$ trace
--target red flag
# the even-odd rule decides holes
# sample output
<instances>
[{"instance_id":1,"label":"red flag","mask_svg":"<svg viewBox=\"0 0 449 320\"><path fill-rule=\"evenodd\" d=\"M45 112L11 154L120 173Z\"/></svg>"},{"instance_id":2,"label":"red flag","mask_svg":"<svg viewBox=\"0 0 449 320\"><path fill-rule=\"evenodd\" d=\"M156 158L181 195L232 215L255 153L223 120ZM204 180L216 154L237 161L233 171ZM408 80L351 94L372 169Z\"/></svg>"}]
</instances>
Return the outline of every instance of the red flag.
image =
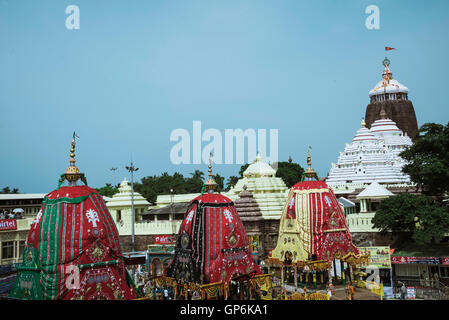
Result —
<instances>
[{"instance_id":1,"label":"red flag","mask_svg":"<svg viewBox=\"0 0 449 320\"><path fill-rule=\"evenodd\" d=\"M385 51L394 50L395 50L395 48L389 47L385 47Z\"/></svg>"}]
</instances>

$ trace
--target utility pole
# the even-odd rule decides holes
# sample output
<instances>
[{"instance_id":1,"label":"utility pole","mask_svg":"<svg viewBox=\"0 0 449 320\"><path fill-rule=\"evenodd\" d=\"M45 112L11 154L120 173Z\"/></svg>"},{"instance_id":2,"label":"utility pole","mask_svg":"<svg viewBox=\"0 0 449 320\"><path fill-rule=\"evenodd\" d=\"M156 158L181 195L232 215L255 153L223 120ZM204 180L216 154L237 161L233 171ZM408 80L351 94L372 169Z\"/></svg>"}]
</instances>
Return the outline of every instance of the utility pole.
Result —
<instances>
[{"instance_id":1,"label":"utility pole","mask_svg":"<svg viewBox=\"0 0 449 320\"><path fill-rule=\"evenodd\" d=\"M132 220L131 224L132 230L132 252L136 251L135 250L135 234L134 229L135 219L134 200L133 181L133 174L134 172L139 170L140 169L135 167L131 159L131 163L130 166L126 166L125 168L131 173L131 200Z\"/></svg>"}]
</instances>

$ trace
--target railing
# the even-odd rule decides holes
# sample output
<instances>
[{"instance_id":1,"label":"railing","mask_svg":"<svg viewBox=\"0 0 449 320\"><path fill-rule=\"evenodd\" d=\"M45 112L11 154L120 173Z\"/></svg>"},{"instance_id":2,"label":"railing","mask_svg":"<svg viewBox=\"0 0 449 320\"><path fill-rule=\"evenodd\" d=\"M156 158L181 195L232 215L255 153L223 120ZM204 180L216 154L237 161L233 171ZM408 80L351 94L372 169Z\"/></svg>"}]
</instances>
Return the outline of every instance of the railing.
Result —
<instances>
[{"instance_id":1,"label":"railing","mask_svg":"<svg viewBox=\"0 0 449 320\"><path fill-rule=\"evenodd\" d=\"M367 213L349 214L346 216L346 220L348 228L349 228L350 232L377 232L378 230L373 227L373 225L372 220L375 215L375 212L369 212Z\"/></svg>"},{"instance_id":2,"label":"railing","mask_svg":"<svg viewBox=\"0 0 449 320\"><path fill-rule=\"evenodd\" d=\"M417 299L432 300L449 300L449 287L440 281L438 280L427 280L419 279L421 280L413 279L407 280L393 280L393 292L399 296L400 289L403 282L406 287L411 287L415 288L415 295Z\"/></svg>"},{"instance_id":3,"label":"railing","mask_svg":"<svg viewBox=\"0 0 449 320\"><path fill-rule=\"evenodd\" d=\"M5 265L0 265L0 276L8 275L12 273L16 273L17 272L16 265L14 264L3 264Z\"/></svg>"},{"instance_id":4,"label":"railing","mask_svg":"<svg viewBox=\"0 0 449 320\"><path fill-rule=\"evenodd\" d=\"M174 220L170 221L160 221L154 222L156 221L146 222L139 222L135 223L135 234L138 235L161 234L170 234L177 233L182 222L181 220ZM127 235L131 234L131 223L125 222L123 225L117 224L118 230L120 235Z\"/></svg>"}]
</instances>

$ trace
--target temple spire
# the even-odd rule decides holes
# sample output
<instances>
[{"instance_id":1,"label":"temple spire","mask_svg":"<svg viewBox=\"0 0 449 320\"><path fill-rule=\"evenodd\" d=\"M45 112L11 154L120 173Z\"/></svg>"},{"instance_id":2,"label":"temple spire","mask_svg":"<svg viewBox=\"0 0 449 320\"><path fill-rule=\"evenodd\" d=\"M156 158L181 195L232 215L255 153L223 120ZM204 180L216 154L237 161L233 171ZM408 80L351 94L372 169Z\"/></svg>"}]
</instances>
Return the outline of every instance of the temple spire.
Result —
<instances>
[{"instance_id":1,"label":"temple spire","mask_svg":"<svg viewBox=\"0 0 449 320\"><path fill-rule=\"evenodd\" d=\"M366 124L365 119L362 119L361 124L362 127L366 127Z\"/></svg>"},{"instance_id":2,"label":"temple spire","mask_svg":"<svg viewBox=\"0 0 449 320\"><path fill-rule=\"evenodd\" d=\"M387 119L387 113L386 113L383 105L382 105L380 113L380 116L382 120Z\"/></svg>"}]
</instances>

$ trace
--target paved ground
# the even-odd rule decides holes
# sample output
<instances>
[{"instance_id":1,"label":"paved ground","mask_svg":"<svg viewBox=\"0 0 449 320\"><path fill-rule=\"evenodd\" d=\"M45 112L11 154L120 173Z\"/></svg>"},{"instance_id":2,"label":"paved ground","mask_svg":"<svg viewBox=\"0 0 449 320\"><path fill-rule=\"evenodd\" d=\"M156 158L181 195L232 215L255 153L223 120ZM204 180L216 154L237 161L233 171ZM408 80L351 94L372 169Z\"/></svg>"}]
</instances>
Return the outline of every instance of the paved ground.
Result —
<instances>
[{"instance_id":1,"label":"paved ground","mask_svg":"<svg viewBox=\"0 0 449 320\"><path fill-rule=\"evenodd\" d=\"M370 290L362 288L355 288L354 299L355 300L380 300L379 296L371 292ZM347 295L345 289L342 287L336 287L332 300L347 300Z\"/></svg>"}]
</instances>

